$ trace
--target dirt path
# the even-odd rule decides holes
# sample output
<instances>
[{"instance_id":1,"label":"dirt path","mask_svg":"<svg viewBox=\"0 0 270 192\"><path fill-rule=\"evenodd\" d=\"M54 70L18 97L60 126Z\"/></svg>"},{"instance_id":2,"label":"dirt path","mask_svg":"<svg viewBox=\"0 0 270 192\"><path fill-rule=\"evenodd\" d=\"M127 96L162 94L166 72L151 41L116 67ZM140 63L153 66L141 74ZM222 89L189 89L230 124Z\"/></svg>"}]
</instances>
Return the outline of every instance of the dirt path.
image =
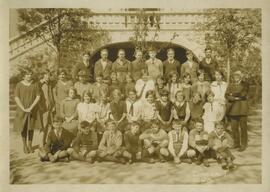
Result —
<instances>
[{"instance_id":1,"label":"dirt path","mask_svg":"<svg viewBox=\"0 0 270 192\"><path fill-rule=\"evenodd\" d=\"M213 160L211 160L209 169L203 166L198 166L194 164L184 164L176 165L172 163L158 163L154 164L138 163L130 165L121 165L109 162L90 164L82 162L58 163L41 163L37 157L37 154L27 155L23 154L22 150L20 137L17 132L11 131L11 148L10 159L11 183L20 184L62 183L75 184L107 184L111 183L118 184L188 184L211 183L251 183L249 184L261 183L261 104L251 108L251 114L248 119L249 133L249 147L243 152L232 151L236 157L235 163L237 167L234 171L230 172L222 170L218 164Z\"/></svg>"}]
</instances>

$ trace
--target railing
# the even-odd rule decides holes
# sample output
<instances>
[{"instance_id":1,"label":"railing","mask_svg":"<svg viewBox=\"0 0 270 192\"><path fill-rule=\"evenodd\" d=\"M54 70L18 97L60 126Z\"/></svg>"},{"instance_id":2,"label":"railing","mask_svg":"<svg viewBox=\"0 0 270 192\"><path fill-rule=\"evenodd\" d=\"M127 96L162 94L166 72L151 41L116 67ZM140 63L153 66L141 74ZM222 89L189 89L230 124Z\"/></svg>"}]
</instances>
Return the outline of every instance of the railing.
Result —
<instances>
[{"instance_id":1,"label":"railing","mask_svg":"<svg viewBox=\"0 0 270 192\"><path fill-rule=\"evenodd\" d=\"M143 14L145 21L148 26L150 30L154 30L157 24L161 31L170 30L192 30L192 26L199 22L203 22L205 13L201 11L191 12L193 11L177 12L168 12L160 10L155 11L144 10ZM134 9L134 11L129 11L125 10L117 12L97 12L93 13L93 16L89 18L88 22L93 24L99 27L95 30L101 29L109 31L129 31L133 30L134 24L138 22L138 16L139 12ZM28 34L36 30L43 25L47 25L44 21L42 24L34 28L29 32L11 39L9 43L10 51L10 60L13 60L38 46L44 43L43 41L37 38L31 39L27 38Z\"/></svg>"}]
</instances>

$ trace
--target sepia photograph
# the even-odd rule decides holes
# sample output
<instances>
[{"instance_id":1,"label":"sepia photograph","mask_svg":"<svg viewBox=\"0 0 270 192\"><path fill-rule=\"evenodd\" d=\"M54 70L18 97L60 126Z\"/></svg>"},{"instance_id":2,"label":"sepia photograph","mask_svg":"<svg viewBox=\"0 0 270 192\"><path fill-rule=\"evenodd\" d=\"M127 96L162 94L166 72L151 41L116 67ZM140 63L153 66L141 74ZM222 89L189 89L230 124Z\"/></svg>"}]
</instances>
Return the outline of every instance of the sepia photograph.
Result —
<instances>
[{"instance_id":1,"label":"sepia photograph","mask_svg":"<svg viewBox=\"0 0 270 192\"><path fill-rule=\"evenodd\" d=\"M262 12L260 8L214 8L194 9L156 8L125 8L113 9L69 8L9 8L9 96L10 184L196 184L262 184L262 178L262 21Z\"/></svg>"}]
</instances>

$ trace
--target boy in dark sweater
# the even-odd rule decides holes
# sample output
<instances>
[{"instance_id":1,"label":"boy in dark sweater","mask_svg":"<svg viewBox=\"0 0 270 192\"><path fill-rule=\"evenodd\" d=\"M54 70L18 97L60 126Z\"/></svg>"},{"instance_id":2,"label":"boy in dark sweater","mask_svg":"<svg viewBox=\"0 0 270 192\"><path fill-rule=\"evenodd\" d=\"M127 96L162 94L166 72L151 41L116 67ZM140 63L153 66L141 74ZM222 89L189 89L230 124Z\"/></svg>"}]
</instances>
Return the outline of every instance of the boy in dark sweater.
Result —
<instances>
[{"instance_id":1,"label":"boy in dark sweater","mask_svg":"<svg viewBox=\"0 0 270 192\"><path fill-rule=\"evenodd\" d=\"M76 138L74 140L72 144L72 148L70 148L69 147L68 152L73 159L82 161L86 161L92 163L94 162L94 158L96 157L96 153L98 145L97 138L97 134L95 131L95 127L93 127L90 123L86 121L82 121L80 124L79 131Z\"/></svg>"},{"instance_id":2,"label":"boy in dark sweater","mask_svg":"<svg viewBox=\"0 0 270 192\"><path fill-rule=\"evenodd\" d=\"M53 162L60 161L69 161L69 154L67 150L70 146L74 137L73 136L70 132L62 128L62 125L63 119L59 117L55 117L53 120L53 129L49 132L46 144L44 148L40 150L39 154L41 162L42 161L49 161Z\"/></svg>"},{"instance_id":3,"label":"boy in dark sweater","mask_svg":"<svg viewBox=\"0 0 270 192\"><path fill-rule=\"evenodd\" d=\"M135 121L131 123L131 127L129 131L125 132L124 137L125 148L123 154L124 157L128 159L128 163L132 163L137 160L141 160L142 146L142 142L139 138L140 134L140 128L139 124Z\"/></svg>"}]
</instances>

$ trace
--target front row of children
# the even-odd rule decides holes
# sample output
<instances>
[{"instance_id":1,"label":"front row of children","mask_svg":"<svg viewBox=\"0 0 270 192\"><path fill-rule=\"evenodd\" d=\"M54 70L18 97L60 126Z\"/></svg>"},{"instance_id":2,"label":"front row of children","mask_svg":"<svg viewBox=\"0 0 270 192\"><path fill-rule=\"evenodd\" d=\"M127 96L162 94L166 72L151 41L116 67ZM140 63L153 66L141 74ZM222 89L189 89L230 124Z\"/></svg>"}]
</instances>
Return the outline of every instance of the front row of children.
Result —
<instances>
[{"instance_id":1,"label":"front row of children","mask_svg":"<svg viewBox=\"0 0 270 192\"><path fill-rule=\"evenodd\" d=\"M230 170L234 168L233 161L234 157L230 151L233 142L229 134L224 130L224 126L222 122L215 122L215 130L208 134L203 127L203 121L199 119L195 121L194 129L188 132L181 120L173 120L172 125L172 130L167 134L164 130L160 128L160 123L156 120L152 120L150 128L140 133L140 125L136 122L132 122L130 128L123 135L117 128L117 123L114 121L108 121L106 125L107 129L104 133L98 145L97 133L92 125L86 121L82 121L76 137L61 127L62 122L62 118L56 117L53 120L53 129L49 132L46 145L40 150L39 154L41 161L49 161L53 162L74 160L85 161L92 163L96 161L111 161L121 163L131 163L141 161L152 163L158 162L164 162L173 159L176 164L183 162L190 163L194 162L198 165L202 164L209 168L208 158L215 158L221 164L222 168Z\"/></svg>"}]
</instances>

